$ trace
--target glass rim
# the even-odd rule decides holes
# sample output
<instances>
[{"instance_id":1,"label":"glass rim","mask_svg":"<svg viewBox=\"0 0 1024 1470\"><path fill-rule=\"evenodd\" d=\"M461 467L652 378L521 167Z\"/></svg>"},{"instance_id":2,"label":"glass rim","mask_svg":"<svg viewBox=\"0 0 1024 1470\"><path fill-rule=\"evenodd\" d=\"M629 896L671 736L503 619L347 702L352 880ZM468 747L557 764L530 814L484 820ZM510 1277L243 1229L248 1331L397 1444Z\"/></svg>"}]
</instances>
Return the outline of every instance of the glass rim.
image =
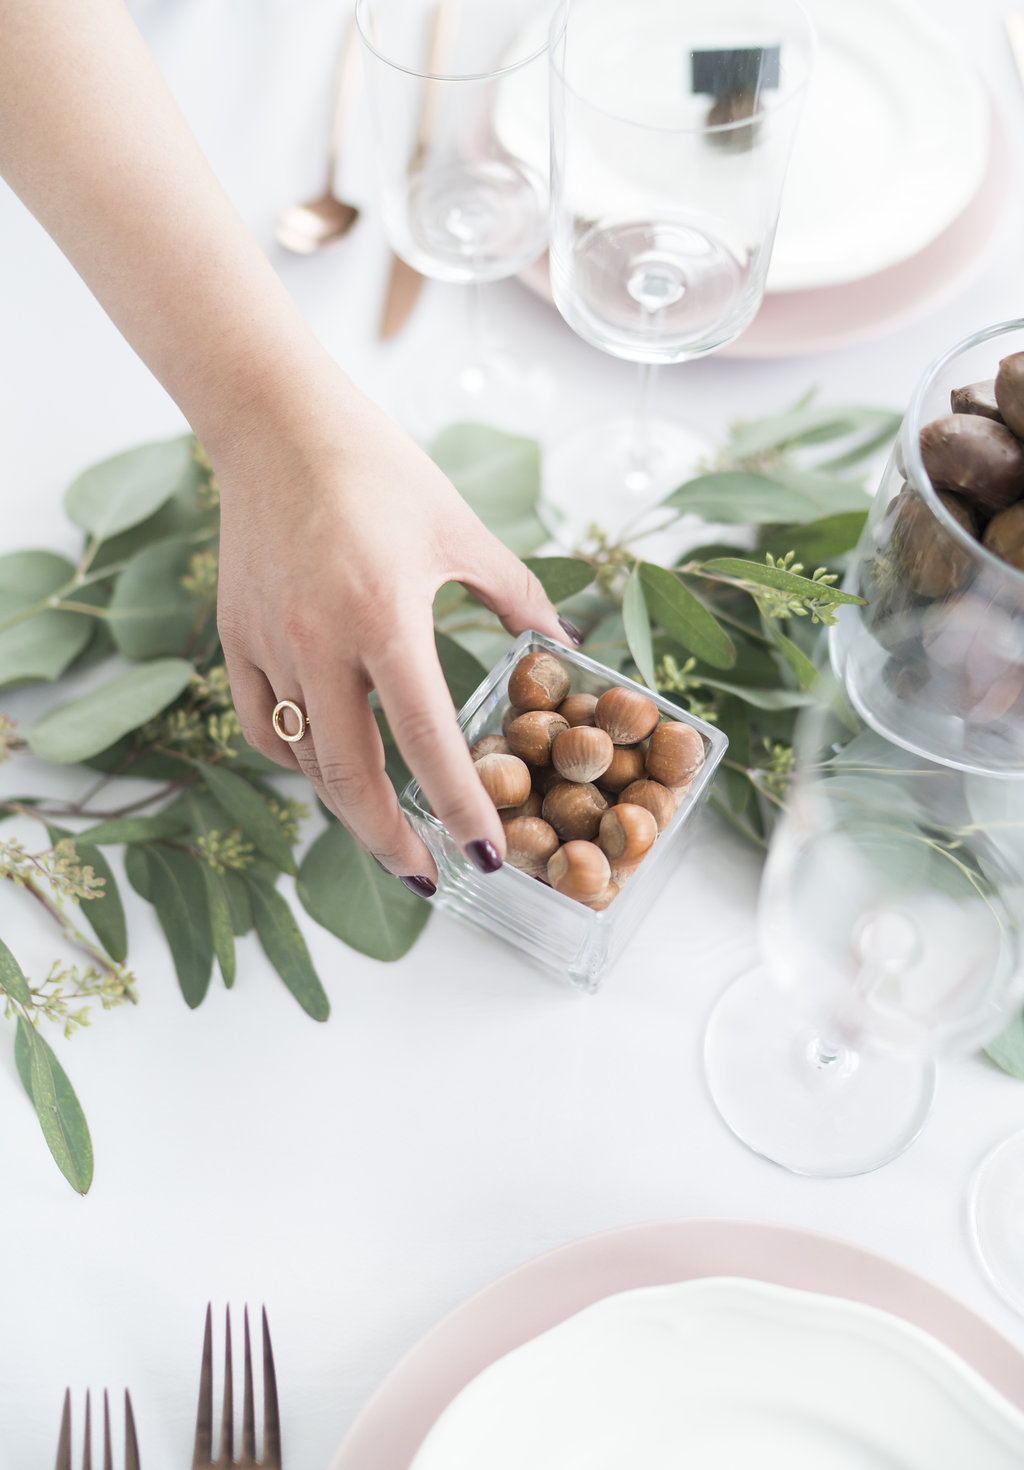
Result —
<instances>
[{"instance_id":1,"label":"glass rim","mask_svg":"<svg viewBox=\"0 0 1024 1470\"><path fill-rule=\"evenodd\" d=\"M787 110L794 102L802 103L810 82L818 46L817 33L801 0L784 0L802 23L807 49L807 64L800 82L771 111L762 105L753 113L733 121L713 124L704 123L677 127L650 123L623 116L586 97L570 84L556 58L556 47L564 36L569 20L569 12L574 0L560 0L552 19L547 49L551 71L557 78L563 90L579 102L613 121L651 133L680 137L706 135L722 136L754 124L763 118ZM357 0L357 6L369 1Z\"/></svg>"},{"instance_id":2,"label":"glass rim","mask_svg":"<svg viewBox=\"0 0 1024 1470\"><path fill-rule=\"evenodd\" d=\"M961 339L934 359L919 381L910 399L899 434L899 441L906 477L911 488L922 494L931 511L957 542L988 568L1024 588L1024 571L995 554L978 538L971 536L945 507L924 466L920 445L924 399L939 374L959 356L991 339L1017 331L1024 332L1024 317L992 324Z\"/></svg>"},{"instance_id":3,"label":"glass rim","mask_svg":"<svg viewBox=\"0 0 1024 1470\"><path fill-rule=\"evenodd\" d=\"M524 68L546 54L550 44L550 35L545 39L543 44L526 56L499 67L478 72L450 73L430 71L424 68L405 64L385 54L371 37L369 25L363 23L374 0L356 0L354 16L361 41L367 50L384 64L397 71L420 80L450 83L472 83L493 82Z\"/></svg>"}]
</instances>

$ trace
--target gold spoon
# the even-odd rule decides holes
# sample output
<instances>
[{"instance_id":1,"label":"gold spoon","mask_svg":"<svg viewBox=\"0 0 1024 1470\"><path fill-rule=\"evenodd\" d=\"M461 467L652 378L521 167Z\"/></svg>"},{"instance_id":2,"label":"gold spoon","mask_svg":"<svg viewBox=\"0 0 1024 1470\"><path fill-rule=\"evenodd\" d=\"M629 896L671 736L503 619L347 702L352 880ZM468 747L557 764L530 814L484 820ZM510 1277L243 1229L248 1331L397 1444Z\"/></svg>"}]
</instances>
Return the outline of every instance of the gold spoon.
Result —
<instances>
[{"instance_id":1,"label":"gold spoon","mask_svg":"<svg viewBox=\"0 0 1024 1470\"><path fill-rule=\"evenodd\" d=\"M288 207L281 214L277 223L276 236L278 243L289 250L302 254L312 254L341 238L357 220L360 211L355 206L338 198L334 192L334 182L341 148L343 129L349 110L348 106L359 66L359 50L356 24L353 16L345 36L335 85L328 157L327 183L323 194L309 202Z\"/></svg>"}]
</instances>

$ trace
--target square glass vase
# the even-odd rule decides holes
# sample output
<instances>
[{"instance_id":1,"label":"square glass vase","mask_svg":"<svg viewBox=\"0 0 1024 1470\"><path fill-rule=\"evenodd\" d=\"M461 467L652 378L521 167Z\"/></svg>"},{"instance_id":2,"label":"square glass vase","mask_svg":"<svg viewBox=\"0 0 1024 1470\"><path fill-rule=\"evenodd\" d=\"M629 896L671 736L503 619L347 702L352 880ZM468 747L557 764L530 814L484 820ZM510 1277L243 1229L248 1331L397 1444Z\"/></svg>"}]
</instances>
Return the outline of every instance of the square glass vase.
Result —
<instances>
[{"instance_id":1,"label":"square glass vase","mask_svg":"<svg viewBox=\"0 0 1024 1470\"><path fill-rule=\"evenodd\" d=\"M518 661L527 653L545 650L559 659L571 676L571 692L599 694L614 686L635 690L655 702L663 718L688 724L701 733L706 757L672 818L638 868L608 907L597 913L507 864L494 874L482 875L469 863L442 824L432 814L417 781L410 782L401 795L402 806L431 851L438 869L438 887L434 902L471 925L505 941L538 968L593 992L679 866L679 858L690 837L728 743L724 734L649 689L539 633L531 631L522 634L458 713L459 726L470 746L485 733L500 733L503 715L509 707L508 680Z\"/></svg>"}]
</instances>

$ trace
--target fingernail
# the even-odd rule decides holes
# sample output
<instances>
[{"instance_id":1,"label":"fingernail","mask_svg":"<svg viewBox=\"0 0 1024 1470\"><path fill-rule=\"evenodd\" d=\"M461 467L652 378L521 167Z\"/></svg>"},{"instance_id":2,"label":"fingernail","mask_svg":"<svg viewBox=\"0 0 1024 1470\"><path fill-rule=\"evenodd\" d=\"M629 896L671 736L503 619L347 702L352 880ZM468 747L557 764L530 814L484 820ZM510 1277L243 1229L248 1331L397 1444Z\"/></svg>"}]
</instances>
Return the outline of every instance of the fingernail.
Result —
<instances>
[{"instance_id":1,"label":"fingernail","mask_svg":"<svg viewBox=\"0 0 1024 1470\"><path fill-rule=\"evenodd\" d=\"M578 647L583 642L583 635L579 629L572 623L560 615L557 620L568 638Z\"/></svg>"},{"instance_id":2,"label":"fingernail","mask_svg":"<svg viewBox=\"0 0 1024 1470\"><path fill-rule=\"evenodd\" d=\"M436 885L425 876L405 875L400 880L408 889L419 897L427 899L433 897L436 892Z\"/></svg>"},{"instance_id":3,"label":"fingernail","mask_svg":"<svg viewBox=\"0 0 1024 1470\"><path fill-rule=\"evenodd\" d=\"M467 843L466 854L481 873L488 874L493 873L502 866L502 860L493 844L487 840L478 840Z\"/></svg>"}]
</instances>

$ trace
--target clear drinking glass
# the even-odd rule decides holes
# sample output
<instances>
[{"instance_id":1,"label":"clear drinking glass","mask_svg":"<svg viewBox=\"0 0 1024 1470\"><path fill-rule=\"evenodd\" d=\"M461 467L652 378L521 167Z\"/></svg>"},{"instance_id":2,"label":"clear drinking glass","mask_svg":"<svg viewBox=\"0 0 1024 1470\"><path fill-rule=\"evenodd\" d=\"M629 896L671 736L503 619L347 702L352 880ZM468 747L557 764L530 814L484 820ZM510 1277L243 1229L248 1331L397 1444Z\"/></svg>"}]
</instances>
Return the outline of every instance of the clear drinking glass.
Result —
<instances>
[{"instance_id":1,"label":"clear drinking glass","mask_svg":"<svg viewBox=\"0 0 1024 1470\"><path fill-rule=\"evenodd\" d=\"M1005 784L927 761L886 741L843 709L839 686L829 685L826 706L807 711L798 728L795 769L784 814L773 836L758 904L762 967L730 985L712 1014L705 1040L706 1077L715 1104L732 1131L753 1150L800 1174L837 1177L871 1171L895 1157L917 1136L931 1106L937 1053L975 1048L993 1037L1021 999L1024 977L1020 961L1024 873L1011 848L995 839L987 815Z\"/></svg>"},{"instance_id":2,"label":"clear drinking glass","mask_svg":"<svg viewBox=\"0 0 1024 1470\"><path fill-rule=\"evenodd\" d=\"M515 275L542 254L547 240L548 182L546 168L521 155L515 117L515 98L534 93L545 68L551 0L356 0L356 17L363 44L385 230L395 254L428 278L466 285L470 314L470 347L461 353L440 341L429 365L421 363L405 407L413 429L426 437L449 422L473 420L520 432L537 432L550 386L541 366L524 367L486 341L480 297L484 284Z\"/></svg>"},{"instance_id":3,"label":"clear drinking glass","mask_svg":"<svg viewBox=\"0 0 1024 1470\"><path fill-rule=\"evenodd\" d=\"M867 605L843 607L831 635L832 659L850 697L866 720L889 739L938 761L980 772L1024 776L1024 571L994 553L953 514L964 502L933 485L921 458L921 430L950 414L952 391L994 378L1000 359L1024 349L1024 319L987 328L958 343L929 368L915 392L877 492L845 586L865 599Z\"/></svg>"},{"instance_id":4,"label":"clear drinking glass","mask_svg":"<svg viewBox=\"0 0 1024 1470\"><path fill-rule=\"evenodd\" d=\"M750 324L761 302L788 161L810 72L814 39L805 14L794 0L564 0L554 22L551 49L551 281L557 308L576 333L603 351L640 364L637 397L631 416L597 424L551 448L544 474L551 527L572 543L595 521L611 533L658 501L692 471L696 439L680 424L656 418L648 408L654 367L698 358L729 343Z\"/></svg>"}]
</instances>

